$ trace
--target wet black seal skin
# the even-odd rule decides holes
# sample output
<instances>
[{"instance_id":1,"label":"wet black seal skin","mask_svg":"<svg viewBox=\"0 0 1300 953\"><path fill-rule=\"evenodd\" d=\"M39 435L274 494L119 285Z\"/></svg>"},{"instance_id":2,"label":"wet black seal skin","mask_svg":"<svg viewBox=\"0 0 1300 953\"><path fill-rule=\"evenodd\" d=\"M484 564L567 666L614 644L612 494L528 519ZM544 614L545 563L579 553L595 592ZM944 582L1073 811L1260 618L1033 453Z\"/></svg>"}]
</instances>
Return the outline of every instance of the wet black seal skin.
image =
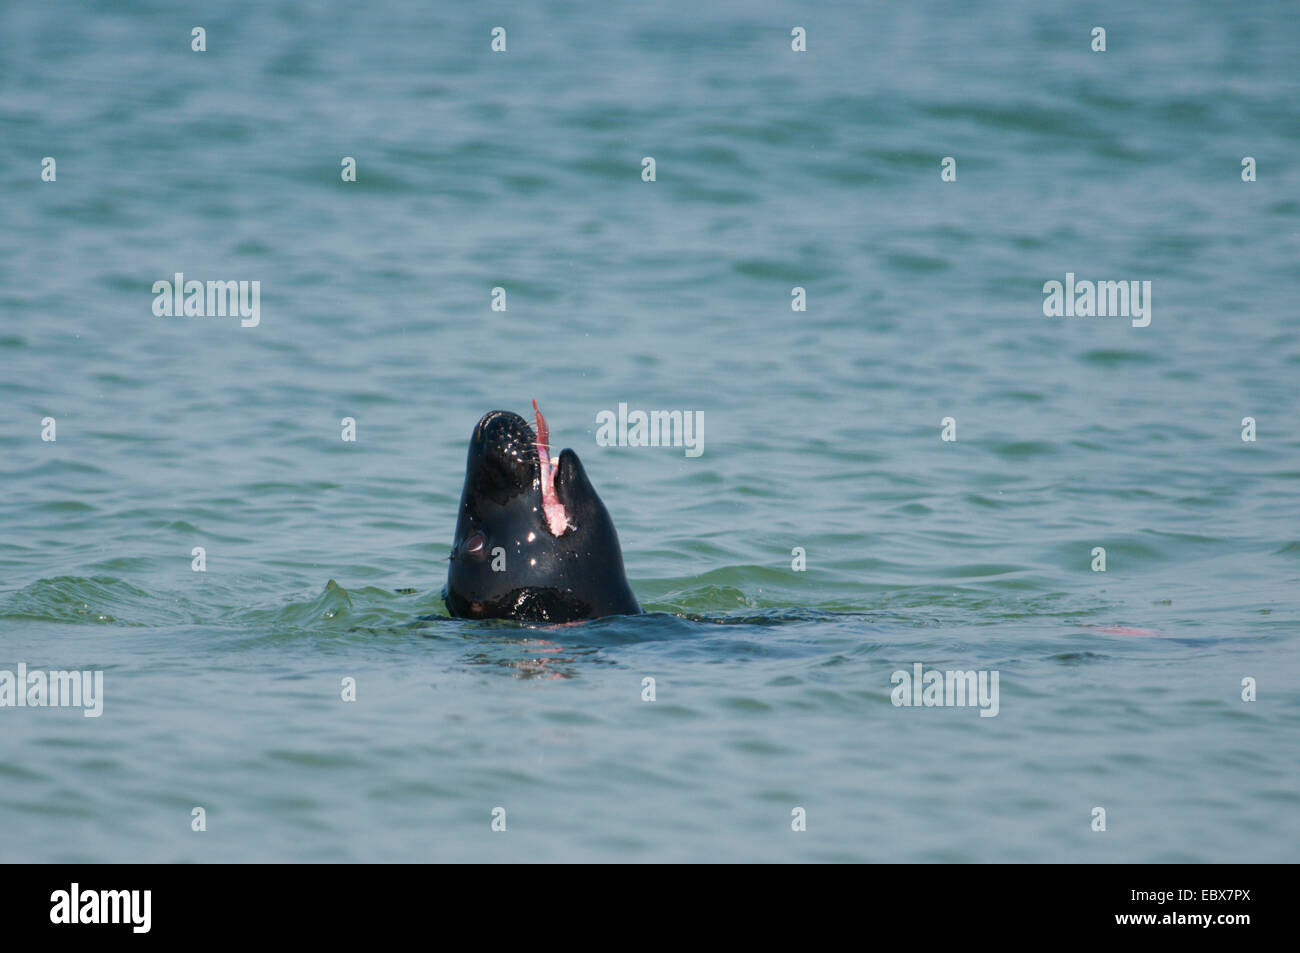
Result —
<instances>
[{"instance_id":1,"label":"wet black seal skin","mask_svg":"<svg viewBox=\"0 0 1300 953\"><path fill-rule=\"evenodd\" d=\"M444 598L451 616L477 619L502 618L534 623L563 623L618 614L637 614L642 612L626 580L618 537L609 514L591 484L576 453L566 448L555 465L545 450L539 457L536 433L520 415L500 410L487 413L477 424L469 444L466 472ZM544 509L543 466L549 466L554 491ZM539 412L537 416L542 442L546 440L546 425Z\"/></svg>"}]
</instances>

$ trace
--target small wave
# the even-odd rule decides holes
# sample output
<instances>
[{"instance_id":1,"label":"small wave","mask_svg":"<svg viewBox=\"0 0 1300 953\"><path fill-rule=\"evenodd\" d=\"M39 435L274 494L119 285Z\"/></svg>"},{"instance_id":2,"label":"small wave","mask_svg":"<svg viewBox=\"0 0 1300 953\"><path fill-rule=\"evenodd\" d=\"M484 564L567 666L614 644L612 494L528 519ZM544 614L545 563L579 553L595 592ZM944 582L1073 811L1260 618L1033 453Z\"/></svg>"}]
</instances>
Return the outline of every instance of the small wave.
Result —
<instances>
[{"instance_id":1,"label":"small wave","mask_svg":"<svg viewBox=\"0 0 1300 953\"><path fill-rule=\"evenodd\" d=\"M0 601L0 618L71 623L134 625L145 624L121 617L138 610L143 614L156 614L159 610L158 600L148 592L112 576L81 577L77 576L60 576L40 580L4 596Z\"/></svg>"}]
</instances>

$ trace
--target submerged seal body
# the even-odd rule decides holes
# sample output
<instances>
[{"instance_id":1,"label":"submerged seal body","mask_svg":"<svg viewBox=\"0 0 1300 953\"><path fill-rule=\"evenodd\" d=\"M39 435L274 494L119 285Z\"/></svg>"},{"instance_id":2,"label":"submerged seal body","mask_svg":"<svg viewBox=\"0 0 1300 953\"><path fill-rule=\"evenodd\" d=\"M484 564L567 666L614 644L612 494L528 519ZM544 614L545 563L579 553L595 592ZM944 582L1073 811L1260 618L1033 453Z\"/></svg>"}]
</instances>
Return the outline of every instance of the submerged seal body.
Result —
<instances>
[{"instance_id":1,"label":"submerged seal body","mask_svg":"<svg viewBox=\"0 0 1300 953\"><path fill-rule=\"evenodd\" d=\"M567 448L552 462L547 444L547 425L538 410L536 434L522 416L506 411L491 411L475 427L468 450L466 472L444 597L450 615L465 618L506 618L526 622L560 623L642 611L626 580L619 541L611 519L576 454Z\"/></svg>"}]
</instances>

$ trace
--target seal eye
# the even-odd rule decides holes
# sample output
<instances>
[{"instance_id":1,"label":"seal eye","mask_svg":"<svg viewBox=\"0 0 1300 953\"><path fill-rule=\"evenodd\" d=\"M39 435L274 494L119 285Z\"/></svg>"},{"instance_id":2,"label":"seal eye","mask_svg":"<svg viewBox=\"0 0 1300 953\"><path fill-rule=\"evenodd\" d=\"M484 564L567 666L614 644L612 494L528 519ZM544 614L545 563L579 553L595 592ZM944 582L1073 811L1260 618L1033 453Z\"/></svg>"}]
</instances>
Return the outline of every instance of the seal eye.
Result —
<instances>
[{"instance_id":1,"label":"seal eye","mask_svg":"<svg viewBox=\"0 0 1300 953\"><path fill-rule=\"evenodd\" d=\"M466 552L472 554L477 554L483 550L485 543L484 537L481 532L476 532L466 539L464 546Z\"/></svg>"}]
</instances>

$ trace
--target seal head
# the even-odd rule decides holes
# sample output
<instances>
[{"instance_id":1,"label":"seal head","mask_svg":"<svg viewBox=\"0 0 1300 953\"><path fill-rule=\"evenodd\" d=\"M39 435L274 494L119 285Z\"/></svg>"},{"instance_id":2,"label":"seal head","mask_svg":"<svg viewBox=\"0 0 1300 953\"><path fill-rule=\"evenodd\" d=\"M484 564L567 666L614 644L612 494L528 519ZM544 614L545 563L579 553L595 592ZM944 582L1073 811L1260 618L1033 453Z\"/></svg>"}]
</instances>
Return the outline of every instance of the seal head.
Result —
<instances>
[{"instance_id":1,"label":"seal head","mask_svg":"<svg viewBox=\"0 0 1300 953\"><path fill-rule=\"evenodd\" d=\"M532 623L560 623L642 611L626 580L619 541L611 519L574 451L566 448L555 462L550 458L547 424L535 404L537 432L518 414L498 410L487 413L475 427L468 450L466 472L444 598L450 615L463 618L503 618Z\"/></svg>"}]
</instances>

